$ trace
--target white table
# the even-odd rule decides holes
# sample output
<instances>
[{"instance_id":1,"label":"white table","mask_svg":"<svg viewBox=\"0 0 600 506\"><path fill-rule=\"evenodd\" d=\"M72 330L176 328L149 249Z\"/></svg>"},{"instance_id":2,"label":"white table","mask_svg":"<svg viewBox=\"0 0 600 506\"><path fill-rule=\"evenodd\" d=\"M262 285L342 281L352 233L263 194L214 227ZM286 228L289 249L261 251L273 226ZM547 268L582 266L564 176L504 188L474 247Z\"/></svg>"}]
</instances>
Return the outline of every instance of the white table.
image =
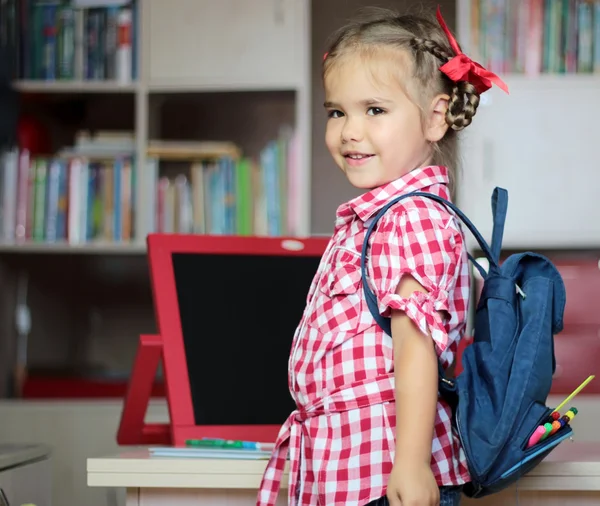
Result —
<instances>
[{"instance_id":1,"label":"white table","mask_svg":"<svg viewBox=\"0 0 600 506\"><path fill-rule=\"evenodd\" d=\"M218 460L174 458L151 458L146 448L124 452L114 456L87 459L88 487L122 487L127 489L127 506L251 506L255 504L256 495L267 461ZM565 442L535 469L518 483L518 490L510 489L496 496L475 500L464 499L463 505L498 506L515 505L518 493L519 506L600 506L600 443L589 443ZM285 474L278 505L284 506L286 502L287 473Z\"/></svg>"}]
</instances>

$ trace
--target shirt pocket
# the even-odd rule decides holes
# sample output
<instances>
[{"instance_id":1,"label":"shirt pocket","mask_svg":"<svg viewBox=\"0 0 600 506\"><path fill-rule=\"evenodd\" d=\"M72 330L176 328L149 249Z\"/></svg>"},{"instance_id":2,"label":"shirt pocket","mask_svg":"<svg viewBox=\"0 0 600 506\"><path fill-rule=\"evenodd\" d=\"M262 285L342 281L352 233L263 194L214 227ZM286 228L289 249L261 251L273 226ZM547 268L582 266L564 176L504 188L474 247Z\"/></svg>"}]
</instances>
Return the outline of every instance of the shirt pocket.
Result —
<instances>
[{"instance_id":1,"label":"shirt pocket","mask_svg":"<svg viewBox=\"0 0 600 506\"><path fill-rule=\"evenodd\" d=\"M328 270L323 276L317 290L314 309L308 319L308 324L324 333L348 332L359 333L372 324L363 312L367 308L363 293L360 262L360 255L343 248L337 248L332 254Z\"/></svg>"}]
</instances>

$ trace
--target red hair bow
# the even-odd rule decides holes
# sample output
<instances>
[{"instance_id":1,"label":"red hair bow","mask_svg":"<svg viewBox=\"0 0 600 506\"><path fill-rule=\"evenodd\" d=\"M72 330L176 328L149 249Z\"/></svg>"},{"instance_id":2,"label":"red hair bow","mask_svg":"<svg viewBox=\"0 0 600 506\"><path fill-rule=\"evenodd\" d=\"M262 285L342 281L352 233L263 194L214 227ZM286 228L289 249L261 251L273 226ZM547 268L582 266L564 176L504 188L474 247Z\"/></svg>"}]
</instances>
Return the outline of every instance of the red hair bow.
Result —
<instances>
[{"instance_id":1,"label":"red hair bow","mask_svg":"<svg viewBox=\"0 0 600 506\"><path fill-rule=\"evenodd\" d=\"M448 28L441 14L440 8L438 5L436 16L441 27L445 33L452 48L457 55L438 69L454 82L463 81L468 82L474 86L479 94L483 93L489 89L495 84L508 94L508 87L497 75L487 70L477 63L472 60L461 51L458 44Z\"/></svg>"}]
</instances>

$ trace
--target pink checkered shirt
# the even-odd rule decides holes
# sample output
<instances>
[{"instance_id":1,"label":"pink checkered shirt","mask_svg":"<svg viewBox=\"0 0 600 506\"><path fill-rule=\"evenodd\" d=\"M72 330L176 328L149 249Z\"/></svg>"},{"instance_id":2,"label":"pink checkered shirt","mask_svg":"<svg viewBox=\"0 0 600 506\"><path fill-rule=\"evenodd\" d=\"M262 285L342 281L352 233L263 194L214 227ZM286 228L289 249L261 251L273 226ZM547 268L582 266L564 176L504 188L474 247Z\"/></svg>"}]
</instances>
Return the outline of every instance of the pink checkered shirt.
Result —
<instances>
[{"instance_id":1,"label":"pink checkered shirt","mask_svg":"<svg viewBox=\"0 0 600 506\"><path fill-rule=\"evenodd\" d=\"M256 506L275 506L286 458L290 458L288 505L361 506L384 495L395 454L395 415L392 340L379 328L369 311L363 294L360 265L360 253L368 222L392 197L414 190L427 191L449 199L448 174L444 167L430 166L415 170L397 180L368 192L339 207L334 232L309 291L306 308L294 337L289 363L289 385L297 407L282 427L261 484ZM469 274L464 236L457 219L440 204L422 196L398 202L382 217L370 239L369 281L378 299L380 312L388 316L391 309L403 310L434 341L436 350L446 367L452 363L465 327L469 296ZM464 453L451 427L449 406L439 398L432 444L431 467L439 485L459 485L469 480ZM401 276L409 273L427 289L428 294L417 292L405 300L395 293ZM444 311L450 316L443 320L438 311Z\"/></svg>"}]
</instances>

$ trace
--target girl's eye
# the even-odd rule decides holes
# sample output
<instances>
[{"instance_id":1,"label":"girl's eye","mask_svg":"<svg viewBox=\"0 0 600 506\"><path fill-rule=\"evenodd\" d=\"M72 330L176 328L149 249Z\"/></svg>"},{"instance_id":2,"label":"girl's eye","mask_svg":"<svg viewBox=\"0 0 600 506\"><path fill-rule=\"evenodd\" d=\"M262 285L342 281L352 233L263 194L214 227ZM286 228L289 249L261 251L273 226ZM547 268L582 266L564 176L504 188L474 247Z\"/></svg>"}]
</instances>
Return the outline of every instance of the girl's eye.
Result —
<instances>
[{"instance_id":1,"label":"girl's eye","mask_svg":"<svg viewBox=\"0 0 600 506\"><path fill-rule=\"evenodd\" d=\"M329 110L327 114L328 118L339 118L343 116L343 114L341 111L337 110Z\"/></svg>"},{"instance_id":2,"label":"girl's eye","mask_svg":"<svg viewBox=\"0 0 600 506\"><path fill-rule=\"evenodd\" d=\"M378 107L370 107L367 112L367 114L372 115L378 115L384 113L384 110Z\"/></svg>"}]
</instances>

